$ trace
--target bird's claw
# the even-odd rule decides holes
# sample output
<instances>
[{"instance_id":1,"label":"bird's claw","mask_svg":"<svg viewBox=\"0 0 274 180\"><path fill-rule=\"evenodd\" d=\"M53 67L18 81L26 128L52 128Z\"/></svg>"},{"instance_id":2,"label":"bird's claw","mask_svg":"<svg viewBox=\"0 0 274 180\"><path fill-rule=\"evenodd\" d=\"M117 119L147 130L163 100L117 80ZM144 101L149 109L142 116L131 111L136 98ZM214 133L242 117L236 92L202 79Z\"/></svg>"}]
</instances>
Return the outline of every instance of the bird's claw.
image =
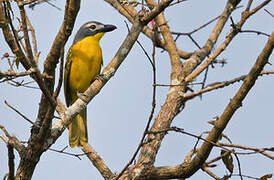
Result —
<instances>
[{"instance_id":1,"label":"bird's claw","mask_svg":"<svg viewBox=\"0 0 274 180\"><path fill-rule=\"evenodd\" d=\"M86 103L88 103L88 97L83 93L77 92L77 95L79 99L80 99Z\"/></svg>"},{"instance_id":2,"label":"bird's claw","mask_svg":"<svg viewBox=\"0 0 274 180\"><path fill-rule=\"evenodd\" d=\"M99 75L95 76L94 80L99 80L103 82L105 82L107 80L105 76L103 75L105 74L97 74Z\"/></svg>"}]
</instances>

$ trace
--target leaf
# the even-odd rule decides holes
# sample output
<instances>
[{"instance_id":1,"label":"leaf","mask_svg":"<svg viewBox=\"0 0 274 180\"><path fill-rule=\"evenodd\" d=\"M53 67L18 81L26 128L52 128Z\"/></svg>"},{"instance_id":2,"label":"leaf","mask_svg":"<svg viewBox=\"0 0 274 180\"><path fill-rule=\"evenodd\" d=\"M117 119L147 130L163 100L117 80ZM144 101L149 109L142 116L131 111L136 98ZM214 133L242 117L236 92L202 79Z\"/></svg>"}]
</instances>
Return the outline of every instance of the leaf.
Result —
<instances>
[{"instance_id":1,"label":"leaf","mask_svg":"<svg viewBox=\"0 0 274 180\"><path fill-rule=\"evenodd\" d=\"M268 180L266 179L272 178L272 174L267 174L261 177L260 178L259 180Z\"/></svg>"},{"instance_id":2,"label":"leaf","mask_svg":"<svg viewBox=\"0 0 274 180\"><path fill-rule=\"evenodd\" d=\"M224 156L222 156L222 160L226 167L229 171L231 173L233 173L234 166L233 163L233 159L230 152L226 155ZM228 151L222 150L221 151L221 155L222 155Z\"/></svg>"}]
</instances>

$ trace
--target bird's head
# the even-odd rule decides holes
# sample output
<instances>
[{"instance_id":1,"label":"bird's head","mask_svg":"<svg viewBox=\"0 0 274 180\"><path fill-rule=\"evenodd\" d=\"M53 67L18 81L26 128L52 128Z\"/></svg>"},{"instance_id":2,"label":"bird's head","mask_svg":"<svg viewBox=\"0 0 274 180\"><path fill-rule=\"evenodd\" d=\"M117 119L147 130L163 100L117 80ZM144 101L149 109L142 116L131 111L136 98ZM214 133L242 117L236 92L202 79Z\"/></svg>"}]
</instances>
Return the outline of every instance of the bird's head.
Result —
<instances>
[{"instance_id":1,"label":"bird's head","mask_svg":"<svg viewBox=\"0 0 274 180\"><path fill-rule=\"evenodd\" d=\"M78 42L86 37L90 36L94 36L98 41L101 39L104 34L104 33L112 31L116 29L116 26L108 24L103 24L99 22L94 21L90 21L82 25L76 34L74 39L73 44L77 43Z\"/></svg>"}]
</instances>

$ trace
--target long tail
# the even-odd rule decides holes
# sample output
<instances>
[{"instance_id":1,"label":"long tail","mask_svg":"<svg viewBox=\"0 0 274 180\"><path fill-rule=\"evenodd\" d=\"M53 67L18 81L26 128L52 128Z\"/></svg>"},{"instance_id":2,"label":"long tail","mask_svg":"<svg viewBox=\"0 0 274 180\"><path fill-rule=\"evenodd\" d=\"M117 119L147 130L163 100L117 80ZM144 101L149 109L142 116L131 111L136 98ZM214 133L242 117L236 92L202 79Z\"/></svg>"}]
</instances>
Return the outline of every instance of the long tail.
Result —
<instances>
[{"instance_id":1,"label":"long tail","mask_svg":"<svg viewBox=\"0 0 274 180\"><path fill-rule=\"evenodd\" d=\"M79 113L73 120L71 124L69 126L69 143L72 148L76 146L81 147L87 144L88 142L87 122L87 109L85 109Z\"/></svg>"}]
</instances>

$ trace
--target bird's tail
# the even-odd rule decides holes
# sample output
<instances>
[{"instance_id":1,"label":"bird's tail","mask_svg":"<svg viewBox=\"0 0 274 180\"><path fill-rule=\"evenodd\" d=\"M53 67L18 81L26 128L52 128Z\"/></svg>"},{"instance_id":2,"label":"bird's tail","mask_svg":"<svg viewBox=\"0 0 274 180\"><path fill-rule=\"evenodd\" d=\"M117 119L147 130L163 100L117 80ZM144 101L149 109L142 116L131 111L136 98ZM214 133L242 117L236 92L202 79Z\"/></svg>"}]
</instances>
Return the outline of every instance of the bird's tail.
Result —
<instances>
[{"instance_id":1,"label":"bird's tail","mask_svg":"<svg viewBox=\"0 0 274 180\"><path fill-rule=\"evenodd\" d=\"M81 147L87 144L88 142L87 124L87 110L86 108L80 112L73 120L71 124L69 126L69 143L72 148L76 146Z\"/></svg>"}]
</instances>

